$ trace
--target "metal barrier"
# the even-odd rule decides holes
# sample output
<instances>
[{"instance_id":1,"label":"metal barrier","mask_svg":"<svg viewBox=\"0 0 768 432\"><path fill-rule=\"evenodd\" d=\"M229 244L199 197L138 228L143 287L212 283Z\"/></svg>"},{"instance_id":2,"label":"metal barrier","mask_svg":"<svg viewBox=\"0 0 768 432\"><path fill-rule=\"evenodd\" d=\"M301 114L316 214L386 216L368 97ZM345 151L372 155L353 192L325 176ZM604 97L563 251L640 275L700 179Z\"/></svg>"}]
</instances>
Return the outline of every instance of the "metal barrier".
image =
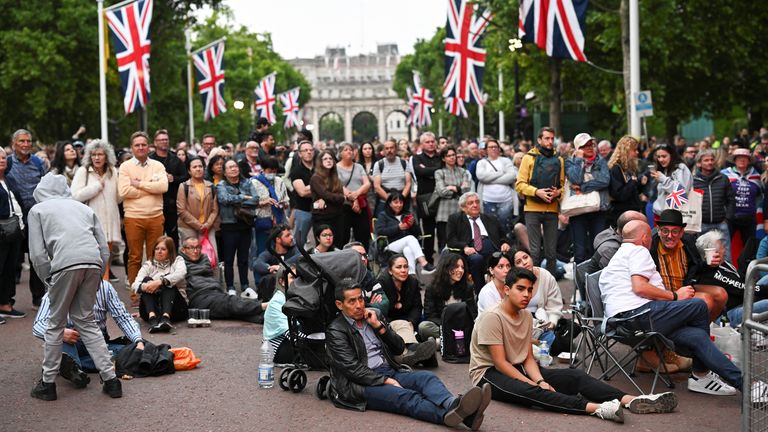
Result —
<instances>
[{"instance_id":1,"label":"metal barrier","mask_svg":"<svg viewBox=\"0 0 768 432\"><path fill-rule=\"evenodd\" d=\"M753 315L754 291L760 272L768 272L768 257L750 262L747 270L743 306L743 320L741 328L741 344L743 379L742 431L763 432L768 432L768 403L764 402L768 396L768 324L768 312Z\"/></svg>"}]
</instances>

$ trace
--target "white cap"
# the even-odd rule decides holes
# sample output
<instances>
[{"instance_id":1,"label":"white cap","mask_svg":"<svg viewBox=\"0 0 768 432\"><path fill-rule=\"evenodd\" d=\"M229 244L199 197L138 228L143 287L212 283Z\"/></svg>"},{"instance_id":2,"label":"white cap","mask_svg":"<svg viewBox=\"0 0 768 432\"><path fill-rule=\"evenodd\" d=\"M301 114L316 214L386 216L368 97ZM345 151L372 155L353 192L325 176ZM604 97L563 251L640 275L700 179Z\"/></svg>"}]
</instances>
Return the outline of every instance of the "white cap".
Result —
<instances>
[{"instance_id":1,"label":"white cap","mask_svg":"<svg viewBox=\"0 0 768 432\"><path fill-rule=\"evenodd\" d=\"M594 141L596 139L587 133L579 133L574 139L574 146L576 150L578 150L590 141Z\"/></svg>"}]
</instances>

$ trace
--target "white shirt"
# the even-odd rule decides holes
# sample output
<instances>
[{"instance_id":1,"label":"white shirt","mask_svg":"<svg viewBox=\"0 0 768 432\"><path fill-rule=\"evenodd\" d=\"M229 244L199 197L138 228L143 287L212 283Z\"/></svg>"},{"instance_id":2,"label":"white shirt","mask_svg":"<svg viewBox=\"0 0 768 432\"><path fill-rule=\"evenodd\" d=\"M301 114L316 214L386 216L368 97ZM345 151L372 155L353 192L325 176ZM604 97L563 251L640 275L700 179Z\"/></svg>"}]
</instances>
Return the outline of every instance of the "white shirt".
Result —
<instances>
[{"instance_id":1,"label":"white shirt","mask_svg":"<svg viewBox=\"0 0 768 432\"><path fill-rule=\"evenodd\" d=\"M658 272L648 249L644 247L630 243L623 243L601 274L599 284L606 317L612 317L619 313L635 309L651 301L634 293L631 278L634 275L642 276L648 279L650 284L656 286L661 290L665 290L662 280Z\"/></svg>"},{"instance_id":2,"label":"white shirt","mask_svg":"<svg viewBox=\"0 0 768 432\"><path fill-rule=\"evenodd\" d=\"M481 219L478 214L478 218L474 220L477 224L478 225L480 230L481 236L485 236L488 237L488 233ZM470 230L472 233L472 238L474 241L474 233L473 218L469 216L467 216L470 226Z\"/></svg>"},{"instance_id":3,"label":"white shirt","mask_svg":"<svg viewBox=\"0 0 768 432\"><path fill-rule=\"evenodd\" d=\"M493 281L491 281L484 285L478 295L477 308L478 306L478 315L486 310L490 310L499 303L500 303L502 299Z\"/></svg>"}]
</instances>

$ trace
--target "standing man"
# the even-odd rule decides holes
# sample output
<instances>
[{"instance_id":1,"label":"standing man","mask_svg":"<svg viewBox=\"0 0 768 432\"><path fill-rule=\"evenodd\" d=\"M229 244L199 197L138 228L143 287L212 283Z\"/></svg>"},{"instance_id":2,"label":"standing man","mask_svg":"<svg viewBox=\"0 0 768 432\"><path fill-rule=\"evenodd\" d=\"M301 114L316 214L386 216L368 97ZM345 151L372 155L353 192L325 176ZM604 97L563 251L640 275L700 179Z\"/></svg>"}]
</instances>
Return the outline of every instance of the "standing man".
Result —
<instances>
[{"instance_id":1,"label":"standing man","mask_svg":"<svg viewBox=\"0 0 768 432\"><path fill-rule=\"evenodd\" d=\"M154 139L155 152L150 153L149 158L159 162L164 166L168 182L168 190L163 195L163 213L165 218L164 229L166 234L173 239L175 244L179 245L178 234L176 200L178 189L181 184L189 178L188 172L183 162L174 155L170 150L169 133L164 129L160 129L155 132Z\"/></svg>"},{"instance_id":2,"label":"standing man","mask_svg":"<svg viewBox=\"0 0 768 432\"><path fill-rule=\"evenodd\" d=\"M393 138L384 143L383 152L384 157L375 163L373 167L373 178L374 190L377 196L378 200L375 210L374 216L377 216L384 211L386 200L391 190L395 190L401 192L404 197L410 197L411 191L412 180L407 168L407 163L397 156L397 143ZM404 211L409 208L410 199L406 199L404 206Z\"/></svg>"},{"instance_id":3,"label":"standing man","mask_svg":"<svg viewBox=\"0 0 768 432\"><path fill-rule=\"evenodd\" d=\"M257 133L255 136L255 141L259 144L260 148L258 153L259 161L265 161L269 157L276 157L277 153L275 147L275 140L272 133L267 130Z\"/></svg>"},{"instance_id":4,"label":"standing man","mask_svg":"<svg viewBox=\"0 0 768 432\"><path fill-rule=\"evenodd\" d=\"M598 144L597 148L599 156L607 161L608 160L610 159L610 156L613 150L610 141L606 140L601 140Z\"/></svg>"},{"instance_id":5,"label":"standing man","mask_svg":"<svg viewBox=\"0 0 768 432\"><path fill-rule=\"evenodd\" d=\"M216 139L215 135L211 134L204 134L202 142L202 148L197 154L198 157L202 158L207 165L208 156L212 150L216 145Z\"/></svg>"},{"instance_id":6,"label":"standing man","mask_svg":"<svg viewBox=\"0 0 768 432\"><path fill-rule=\"evenodd\" d=\"M556 274L556 252L558 233L558 224L559 202L564 184L564 164L562 158L556 155L553 148L554 140L554 129L545 126L540 130L537 141L537 146L531 150L523 157L515 187L518 193L526 197L525 210L525 223L529 238L529 246L535 263L538 267L544 257L547 261L546 268L551 274Z\"/></svg>"},{"instance_id":7,"label":"standing man","mask_svg":"<svg viewBox=\"0 0 768 432\"><path fill-rule=\"evenodd\" d=\"M152 257L154 244L163 233L164 228L163 199L162 195L168 191L168 178L163 164L149 158L149 138L142 130L132 134L130 142L133 158L121 164L119 171L118 186L118 192L123 199L125 217L124 222L128 252L127 274L128 286L132 285L141 265L143 250L146 244L146 257Z\"/></svg>"},{"instance_id":8,"label":"standing man","mask_svg":"<svg viewBox=\"0 0 768 432\"><path fill-rule=\"evenodd\" d=\"M725 248L725 260L731 263L731 248L728 221L733 218L735 209L735 196L728 177L718 170L714 150L706 149L696 154L696 169L693 181L693 188L703 191L701 230L700 235L716 229L725 234L722 241Z\"/></svg>"},{"instance_id":9,"label":"standing man","mask_svg":"<svg viewBox=\"0 0 768 432\"><path fill-rule=\"evenodd\" d=\"M418 214L422 224L423 234L429 236L425 238L423 251L427 260L430 264L434 264L434 243L436 232L436 224L435 215L429 213L427 207L431 196L435 188L435 172L442 167L442 163L436 151L436 140L435 135L431 132L423 132L420 137L421 148L422 152L412 157L412 164L414 169L417 182L417 192Z\"/></svg>"},{"instance_id":10,"label":"standing man","mask_svg":"<svg viewBox=\"0 0 768 432\"><path fill-rule=\"evenodd\" d=\"M259 175L262 170L260 163L259 153L260 151L259 145L256 141L250 140L245 145L245 157L238 162L241 174L245 177L253 177Z\"/></svg>"},{"instance_id":11,"label":"standing man","mask_svg":"<svg viewBox=\"0 0 768 432\"><path fill-rule=\"evenodd\" d=\"M33 195L38 204L28 214L30 259L38 275L49 284L50 313L45 338L43 369L42 377L31 393L32 397L48 401L57 399L55 379L61 365L64 330L69 317L91 356L103 382L103 392L114 398L122 397L121 384L115 373L103 335L95 321L93 310L100 282L110 256L109 248L96 215L89 207L73 199L64 176L47 174L40 182Z\"/></svg>"},{"instance_id":12,"label":"standing man","mask_svg":"<svg viewBox=\"0 0 768 432\"><path fill-rule=\"evenodd\" d=\"M19 203L22 209L24 224L27 228L24 230L25 238L22 242L22 248L19 261L23 262L24 253L28 252L29 238L27 219L29 211L35 203L33 192L47 171L42 160L36 156L32 154L32 136L30 132L24 129L18 129L12 136L12 142L13 152L8 159L6 174L7 179L16 185L16 190L20 199ZM39 307L46 288L35 270L31 267L29 285L32 296L33 307ZM25 316L20 312L16 311L12 308L10 312L14 317Z\"/></svg>"},{"instance_id":13,"label":"standing man","mask_svg":"<svg viewBox=\"0 0 768 432\"><path fill-rule=\"evenodd\" d=\"M293 192L290 196L291 206L294 210L294 236L298 247L304 248L310 227L312 226L312 196L310 186L310 180L313 174L314 149L311 141L307 140L303 140L298 144L299 159L297 162L294 158L291 168L290 177L292 181Z\"/></svg>"}]
</instances>

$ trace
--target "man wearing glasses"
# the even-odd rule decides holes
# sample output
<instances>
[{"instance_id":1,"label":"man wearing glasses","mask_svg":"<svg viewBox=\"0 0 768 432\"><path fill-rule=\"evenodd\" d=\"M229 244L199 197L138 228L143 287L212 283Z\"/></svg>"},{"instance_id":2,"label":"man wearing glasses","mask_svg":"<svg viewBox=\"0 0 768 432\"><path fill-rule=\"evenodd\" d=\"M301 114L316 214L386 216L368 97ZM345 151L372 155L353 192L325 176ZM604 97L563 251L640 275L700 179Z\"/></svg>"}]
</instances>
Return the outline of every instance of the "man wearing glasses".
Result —
<instances>
[{"instance_id":1,"label":"man wearing glasses","mask_svg":"<svg viewBox=\"0 0 768 432\"><path fill-rule=\"evenodd\" d=\"M667 209L662 212L657 222L658 230L653 237L650 252L663 281L665 287L669 290L675 291L684 287L692 287L695 291L695 297L701 299L707 304L710 320L713 320L719 316L726 304L728 298L725 289L719 286L696 284L699 274L706 265L702 260L695 246L695 239L689 235L685 235L682 212L672 209ZM719 253L715 252L710 265L719 266L724 259Z\"/></svg>"},{"instance_id":2,"label":"man wearing glasses","mask_svg":"<svg viewBox=\"0 0 768 432\"><path fill-rule=\"evenodd\" d=\"M294 235L297 245L303 248L306 242L308 232L312 224L312 195L310 185L310 180L313 174L314 168L313 164L314 154L314 149L311 141L305 140L298 143L298 161L294 158L291 168L290 177L293 187L293 192L290 197L291 206L294 210Z\"/></svg>"},{"instance_id":3,"label":"man wearing glasses","mask_svg":"<svg viewBox=\"0 0 768 432\"><path fill-rule=\"evenodd\" d=\"M188 173L182 161L176 157L174 153L170 151L170 143L168 131L164 129L158 129L154 135L154 143L155 151L149 154L149 158L162 163L165 169L168 180L168 189L163 195L163 213L165 217L164 228L166 234L174 240L175 244L178 244L178 217L176 205L176 199L179 186L185 181L189 179Z\"/></svg>"}]
</instances>

